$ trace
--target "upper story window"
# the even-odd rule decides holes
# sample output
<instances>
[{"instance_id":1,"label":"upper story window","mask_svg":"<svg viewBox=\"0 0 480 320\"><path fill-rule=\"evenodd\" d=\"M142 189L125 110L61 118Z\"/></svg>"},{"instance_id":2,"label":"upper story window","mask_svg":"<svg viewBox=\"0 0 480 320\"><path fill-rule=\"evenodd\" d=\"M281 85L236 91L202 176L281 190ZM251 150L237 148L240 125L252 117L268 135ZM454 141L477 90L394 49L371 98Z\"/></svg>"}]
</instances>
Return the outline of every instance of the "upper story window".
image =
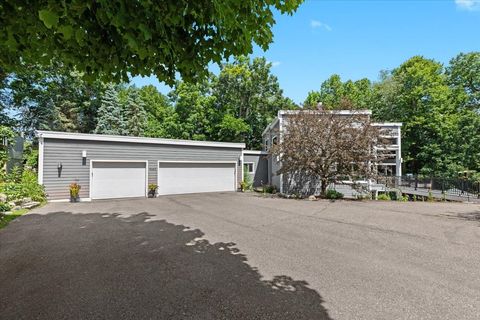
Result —
<instances>
[{"instance_id":1,"label":"upper story window","mask_svg":"<svg viewBox=\"0 0 480 320\"><path fill-rule=\"evenodd\" d=\"M269 151L269 141L270 140L266 139L264 145L265 151Z\"/></svg>"},{"instance_id":2,"label":"upper story window","mask_svg":"<svg viewBox=\"0 0 480 320\"><path fill-rule=\"evenodd\" d=\"M278 140L277 136L274 136L272 139L272 146L275 145L277 145Z\"/></svg>"}]
</instances>

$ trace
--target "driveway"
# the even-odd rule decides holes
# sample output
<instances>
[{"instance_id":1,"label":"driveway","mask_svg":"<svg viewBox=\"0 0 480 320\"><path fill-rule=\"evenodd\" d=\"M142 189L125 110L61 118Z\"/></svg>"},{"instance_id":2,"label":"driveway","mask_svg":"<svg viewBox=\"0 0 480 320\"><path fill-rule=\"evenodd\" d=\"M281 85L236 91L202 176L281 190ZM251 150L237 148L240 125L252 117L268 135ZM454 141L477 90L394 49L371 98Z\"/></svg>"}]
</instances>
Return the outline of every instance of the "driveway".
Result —
<instances>
[{"instance_id":1,"label":"driveway","mask_svg":"<svg viewBox=\"0 0 480 320\"><path fill-rule=\"evenodd\" d=\"M0 231L0 319L478 319L480 310L480 206L471 204L325 201L312 202L269 198L237 193L170 196L154 199L103 201L88 203L53 203L19 218Z\"/></svg>"}]
</instances>

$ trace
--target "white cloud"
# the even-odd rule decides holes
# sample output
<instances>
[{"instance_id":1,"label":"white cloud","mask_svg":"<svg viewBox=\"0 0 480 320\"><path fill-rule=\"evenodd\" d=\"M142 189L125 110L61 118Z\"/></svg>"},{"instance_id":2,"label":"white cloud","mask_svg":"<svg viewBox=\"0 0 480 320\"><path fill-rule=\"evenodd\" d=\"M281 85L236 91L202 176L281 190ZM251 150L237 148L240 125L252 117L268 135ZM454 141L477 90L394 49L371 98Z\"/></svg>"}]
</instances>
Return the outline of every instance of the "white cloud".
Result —
<instances>
[{"instance_id":1,"label":"white cloud","mask_svg":"<svg viewBox=\"0 0 480 320\"><path fill-rule=\"evenodd\" d=\"M282 63L279 61L274 61L272 62L271 63L272 67L276 67L280 65Z\"/></svg>"},{"instance_id":2,"label":"white cloud","mask_svg":"<svg viewBox=\"0 0 480 320\"><path fill-rule=\"evenodd\" d=\"M455 3L459 9L471 11L480 10L480 0L455 0Z\"/></svg>"},{"instance_id":3,"label":"white cloud","mask_svg":"<svg viewBox=\"0 0 480 320\"><path fill-rule=\"evenodd\" d=\"M321 28L327 31L332 31L332 28L327 24L317 20L311 20L310 24L311 28Z\"/></svg>"}]
</instances>

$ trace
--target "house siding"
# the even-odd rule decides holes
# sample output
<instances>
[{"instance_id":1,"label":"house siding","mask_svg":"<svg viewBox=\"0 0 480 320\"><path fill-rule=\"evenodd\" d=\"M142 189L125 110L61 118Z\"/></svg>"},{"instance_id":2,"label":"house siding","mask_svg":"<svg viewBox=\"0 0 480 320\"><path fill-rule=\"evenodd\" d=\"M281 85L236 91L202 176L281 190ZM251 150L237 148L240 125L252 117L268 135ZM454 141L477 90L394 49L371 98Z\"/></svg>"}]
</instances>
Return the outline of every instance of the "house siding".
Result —
<instances>
[{"instance_id":1,"label":"house siding","mask_svg":"<svg viewBox=\"0 0 480 320\"><path fill-rule=\"evenodd\" d=\"M267 175L268 179L268 183L275 186L279 191L281 182L280 175L276 173L280 168L280 163L275 156L268 156L268 173ZM277 135L277 141L280 141L280 122L277 122L274 126L263 135L264 150L266 150L265 140L268 140L271 148L272 140Z\"/></svg>"},{"instance_id":2,"label":"house siding","mask_svg":"<svg viewBox=\"0 0 480 320\"><path fill-rule=\"evenodd\" d=\"M44 143L43 174L43 183L48 199L69 199L69 183L76 182L81 185L80 198L89 198L90 180L90 160L148 160L148 183L157 183L157 161L231 161L237 163L237 183L242 181L241 168L238 164L243 149L238 148L195 146L190 146L121 142L96 141L80 140L45 138ZM82 163L82 150L87 152L86 162ZM57 167L60 162L63 166L60 175Z\"/></svg>"},{"instance_id":3,"label":"house siding","mask_svg":"<svg viewBox=\"0 0 480 320\"><path fill-rule=\"evenodd\" d=\"M250 154L244 153L244 163L254 163L254 173L251 175L253 179L253 187L259 187L263 185L268 184L268 159L267 155L257 154Z\"/></svg>"}]
</instances>

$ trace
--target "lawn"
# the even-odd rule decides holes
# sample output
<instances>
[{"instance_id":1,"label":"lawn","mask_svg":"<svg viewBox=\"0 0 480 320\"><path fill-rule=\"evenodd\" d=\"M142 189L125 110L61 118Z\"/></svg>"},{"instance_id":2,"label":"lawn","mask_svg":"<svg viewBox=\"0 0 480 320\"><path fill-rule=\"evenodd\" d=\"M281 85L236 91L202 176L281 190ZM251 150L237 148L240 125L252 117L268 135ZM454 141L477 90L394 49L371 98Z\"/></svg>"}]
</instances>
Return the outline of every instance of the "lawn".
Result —
<instances>
[{"instance_id":1,"label":"lawn","mask_svg":"<svg viewBox=\"0 0 480 320\"><path fill-rule=\"evenodd\" d=\"M30 210L27 209L20 209L8 214L6 214L2 217L0 219L0 229L4 228L5 227L12 221L18 217L24 214Z\"/></svg>"}]
</instances>

